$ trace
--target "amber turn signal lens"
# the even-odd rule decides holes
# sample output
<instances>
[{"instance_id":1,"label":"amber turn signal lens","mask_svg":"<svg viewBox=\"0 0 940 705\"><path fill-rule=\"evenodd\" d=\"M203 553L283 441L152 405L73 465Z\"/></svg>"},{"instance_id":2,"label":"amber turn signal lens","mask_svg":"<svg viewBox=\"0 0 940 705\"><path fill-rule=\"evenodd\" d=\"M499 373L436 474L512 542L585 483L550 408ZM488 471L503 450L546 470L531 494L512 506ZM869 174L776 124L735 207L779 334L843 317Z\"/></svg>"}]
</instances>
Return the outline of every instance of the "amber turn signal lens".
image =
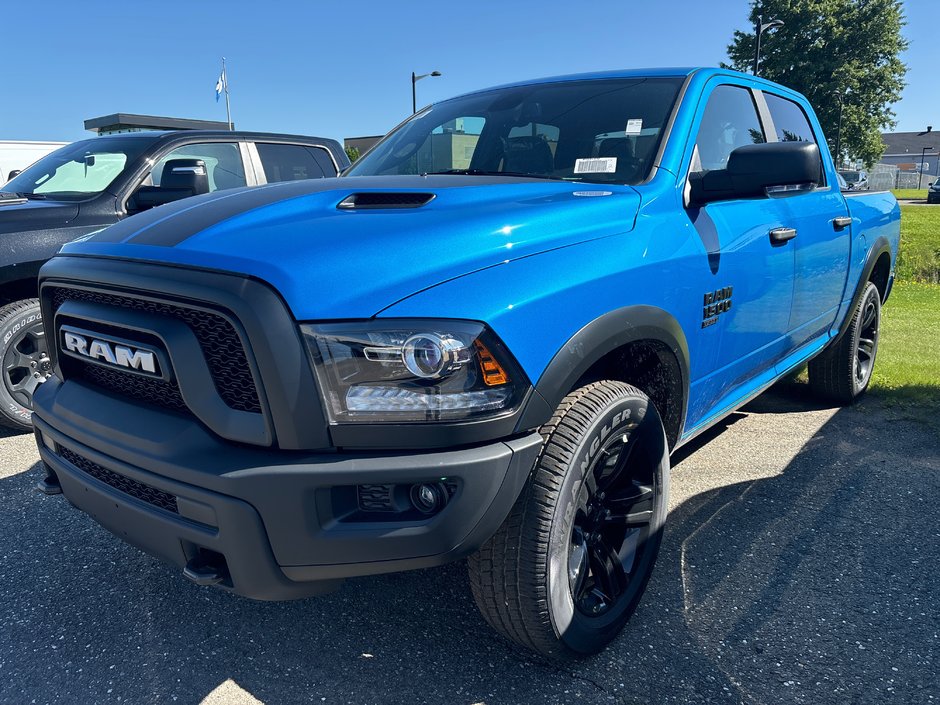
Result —
<instances>
[{"instance_id":1,"label":"amber turn signal lens","mask_svg":"<svg viewBox=\"0 0 940 705\"><path fill-rule=\"evenodd\" d=\"M484 383L488 386L496 386L505 384L509 382L509 376L490 352L487 348L480 340L476 340L474 344L477 350L479 360Z\"/></svg>"}]
</instances>

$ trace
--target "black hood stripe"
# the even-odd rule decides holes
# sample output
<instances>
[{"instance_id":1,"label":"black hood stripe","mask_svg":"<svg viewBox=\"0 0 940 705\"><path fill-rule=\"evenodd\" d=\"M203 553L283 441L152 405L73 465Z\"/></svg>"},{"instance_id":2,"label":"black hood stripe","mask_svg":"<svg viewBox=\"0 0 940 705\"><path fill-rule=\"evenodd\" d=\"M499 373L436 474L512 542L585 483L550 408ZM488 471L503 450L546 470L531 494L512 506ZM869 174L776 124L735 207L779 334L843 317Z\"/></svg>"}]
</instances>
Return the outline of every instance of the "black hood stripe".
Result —
<instances>
[{"instance_id":1,"label":"black hood stripe","mask_svg":"<svg viewBox=\"0 0 940 705\"><path fill-rule=\"evenodd\" d=\"M546 182L542 180L508 177L441 175L436 176L351 177L301 180L221 191L186 199L157 207L119 222L94 236L92 243L126 243L143 245L173 247L213 225L255 209L298 197L322 192L335 191L337 204L352 193L362 191L438 191L449 188L525 182Z\"/></svg>"}]
</instances>

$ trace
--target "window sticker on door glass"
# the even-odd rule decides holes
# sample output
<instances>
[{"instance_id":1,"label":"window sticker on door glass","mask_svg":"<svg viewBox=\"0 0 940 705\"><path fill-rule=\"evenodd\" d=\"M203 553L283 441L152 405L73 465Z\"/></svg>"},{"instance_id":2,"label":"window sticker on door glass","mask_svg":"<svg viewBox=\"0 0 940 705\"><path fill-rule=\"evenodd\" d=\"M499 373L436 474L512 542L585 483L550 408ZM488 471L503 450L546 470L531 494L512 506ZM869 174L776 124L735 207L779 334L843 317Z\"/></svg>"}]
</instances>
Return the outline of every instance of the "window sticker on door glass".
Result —
<instances>
[{"instance_id":1,"label":"window sticker on door glass","mask_svg":"<svg viewBox=\"0 0 940 705\"><path fill-rule=\"evenodd\" d=\"M630 119L627 123L625 131L625 135L636 135L642 132L643 123L643 119Z\"/></svg>"},{"instance_id":2,"label":"window sticker on door glass","mask_svg":"<svg viewBox=\"0 0 940 705\"><path fill-rule=\"evenodd\" d=\"M577 159L575 163L574 170L574 174L595 173L615 173L617 166L617 157L604 157L602 158Z\"/></svg>"}]
</instances>

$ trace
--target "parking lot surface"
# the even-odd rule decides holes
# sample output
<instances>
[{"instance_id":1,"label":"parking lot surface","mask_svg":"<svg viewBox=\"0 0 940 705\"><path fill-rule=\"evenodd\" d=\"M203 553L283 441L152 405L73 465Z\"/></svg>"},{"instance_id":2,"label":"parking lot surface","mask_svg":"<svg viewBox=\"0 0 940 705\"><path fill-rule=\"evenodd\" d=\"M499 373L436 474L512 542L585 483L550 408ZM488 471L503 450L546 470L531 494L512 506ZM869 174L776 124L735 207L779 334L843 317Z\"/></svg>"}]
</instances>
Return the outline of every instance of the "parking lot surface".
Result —
<instances>
[{"instance_id":1,"label":"parking lot surface","mask_svg":"<svg viewBox=\"0 0 940 705\"><path fill-rule=\"evenodd\" d=\"M800 387L788 387L765 395L674 456L670 520L656 571L639 610L613 646L595 658L564 665L544 662L507 644L487 628L470 598L464 565L350 581L334 595L291 603L258 603L190 584L174 571L110 535L60 497L45 497L32 490L40 475L32 436L0 436L0 703L295 703L728 703L940 703L940 592L936 585L940 550L940 441L932 430L894 416L874 399L841 411L807 402Z\"/></svg>"}]
</instances>

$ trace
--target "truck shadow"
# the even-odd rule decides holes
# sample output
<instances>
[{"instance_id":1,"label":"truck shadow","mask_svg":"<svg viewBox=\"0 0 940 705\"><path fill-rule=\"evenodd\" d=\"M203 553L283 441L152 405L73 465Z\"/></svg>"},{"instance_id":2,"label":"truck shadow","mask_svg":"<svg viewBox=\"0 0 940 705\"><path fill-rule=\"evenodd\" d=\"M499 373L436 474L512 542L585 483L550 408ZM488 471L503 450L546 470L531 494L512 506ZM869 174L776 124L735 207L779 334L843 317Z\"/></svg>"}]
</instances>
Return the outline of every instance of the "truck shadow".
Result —
<instances>
[{"instance_id":1,"label":"truck shadow","mask_svg":"<svg viewBox=\"0 0 940 705\"><path fill-rule=\"evenodd\" d=\"M937 662L940 618L930 607L938 548L935 507L940 499L940 461L934 436L915 424L892 422L879 407L834 411L801 404L791 391L773 390L674 456L673 492L680 497L671 514L656 572L641 606L623 634L601 655L573 664L549 664L507 644L487 628L470 598L464 565L349 581L340 593L294 603L258 603L190 585L161 563L123 544L58 498L45 498L33 492L38 466L0 481L3 514L0 586L7 609L2 621L0 701L97 702L114 701L199 703L224 683L230 700L239 688L262 702L494 703L593 702L875 702L879 692L910 703L938 695L931 664Z\"/></svg>"}]
</instances>

